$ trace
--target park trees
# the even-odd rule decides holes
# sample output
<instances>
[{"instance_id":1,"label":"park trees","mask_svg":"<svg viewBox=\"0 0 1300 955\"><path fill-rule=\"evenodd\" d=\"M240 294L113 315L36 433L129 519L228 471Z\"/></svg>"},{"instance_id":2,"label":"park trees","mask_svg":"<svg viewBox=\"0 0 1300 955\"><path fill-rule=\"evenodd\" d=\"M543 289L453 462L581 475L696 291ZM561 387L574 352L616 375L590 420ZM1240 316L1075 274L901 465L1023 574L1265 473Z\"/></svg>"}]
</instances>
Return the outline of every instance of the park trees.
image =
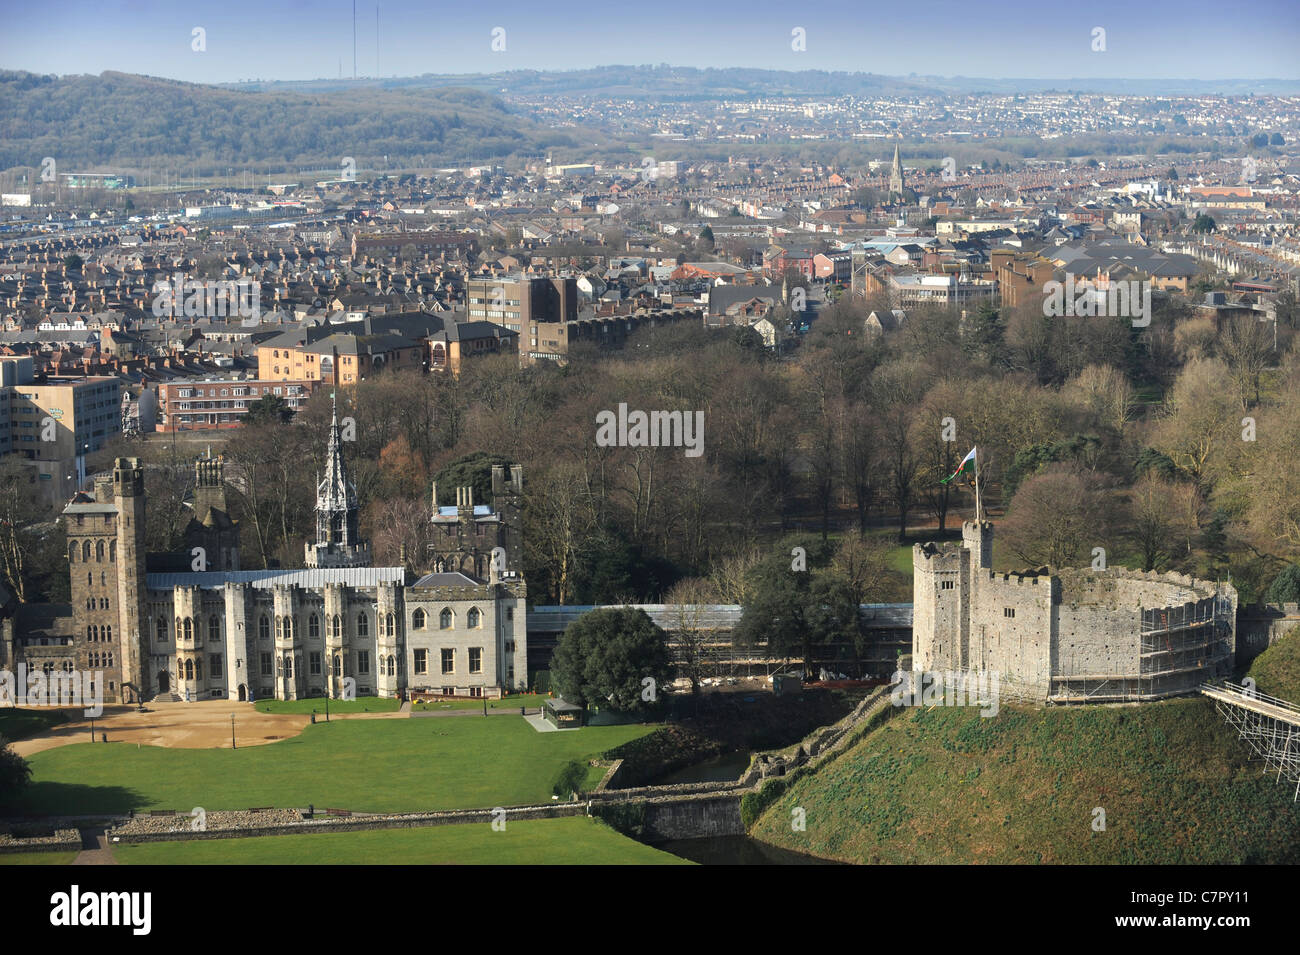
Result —
<instances>
[{"instance_id":1,"label":"park trees","mask_svg":"<svg viewBox=\"0 0 1300 955\"><path fill-rule=\"evenodd\" d=\"M561 637L552 658L551 669L553 685L567 701L579 705L605 705L624 713L640 713L649 710L663 687L672 679L674 670L665 632L640 609L630 607L599 608L575 620Z\"/></svg>"}]
</instances>

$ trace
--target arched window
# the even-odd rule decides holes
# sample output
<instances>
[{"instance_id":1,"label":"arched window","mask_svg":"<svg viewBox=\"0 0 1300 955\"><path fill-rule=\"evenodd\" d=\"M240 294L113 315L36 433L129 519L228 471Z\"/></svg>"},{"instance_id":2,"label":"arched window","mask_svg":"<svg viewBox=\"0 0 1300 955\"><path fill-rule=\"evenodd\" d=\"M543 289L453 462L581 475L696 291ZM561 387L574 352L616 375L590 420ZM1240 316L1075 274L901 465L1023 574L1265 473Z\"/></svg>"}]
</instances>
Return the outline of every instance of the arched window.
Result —
<instances>
[{"instance_id":1,"label":"arched window","mask_svg":"<svg viewBox=\"0 0 1300 955\"><path fill-rule=\"evenodd\" d=\"M96 542L96 562L103 562L105 554L105 547L103 539Z\"/></svg>"},{"instance_id":2,"label":"arched window","mask_svg":"<svg viewBox=\"0 0 1300 955\"><path fill-rule=\"evenodd\" d=\"M391 612L386 615L386 635L390 637L395 635L395 623L394 616Z\"/></svg>"},{"instance_id":3,"label":"arched window","mask_svg":"<svg viewBox=\"0 0 1300 955\"><path fill-rule=\"evenodd\" d=\"M115 562L116 548L116 544L115 540L109 542L109 562Z\"/></svg>"},{"instance_id":4,"label":"arched window","mask_svg":"<svg viewBox=\"0 0 1300 955\"><path fill-rule=\"evenodd\" d=\"M106 666L111 667L114 665L113 660L113 653L110 651L107 655L107 661Z\"/></svg>"},{"instance_id":5,"label":"arched window","mask_svg":"<svg viewBox=\"0 0 1300 955\"><path fill-rule=\"evenodd\" d=\"M185 680L194 680L193 666L193 662L186 658L184 667L185 671Z\"/></svg>"},{"instance_id":6,"label":"arched window","mask_svg":"<svg viewBox=\"0 0 1300 955\"><path fill-rule=\"evenodd\" d=\"M356 626L358 636L368 636L368 615L363 611L358 614Z\"/></svg>"},{"instance_id":7,"label":"arched window","mask_svg":"<svg viewBox=\"0 0 1300 955\"><path fill-rule=\"evenodd\" d=\"M341 656L336 653L333 657L332 668L334 677L338 679L341 675Z\"/></svg>"},{"instance_id":8,"label":"arched window","mask_svg":"<svg viewBox=\"0 0 1300 955\"><path fill-rule=\"evenodd\" d=\"M109 599L105 597L106 598L101 598L101 609L105 609L105 610L109 609Z\"/></svg>"},{"instance_id":9,"label":"arched window","mask_svg":"<svg viewBox=\"0 0 1300 955\"><path fill-rule=\"evenodd\" d=\"M470 628L478 628L481 624L481 612L476 608L472 608L468 611L467 618L467 626Z\"/></svg>"},{"instance_id":10,"label":"arched window","mask_svg":"<svg viewBox=\"0 0 1300 955\"><path fill-rule=\"evenodd\" d=\"M87 586L93 586L93 572L88 572L87 577Z\"/></svg>"},{"instance_id":11,"label":"arched window","mask_svg":"<svg viewBox=\"0 0 1300 955\"><path fill-rule=\"evenodd\" d=\"M439 619L439 625L440 629L449 629L453 627L454 617L453 613L449 608L445 608L440 612Z\"/></svg>"},{"instance_id":12,"label":"arched window","mask_svg":"<svg viewBox=\"0 0 1300 955\"><path fill-rule=\"evenodd\" d=\"M282 675L283 671L283 658L276 654L276 664L277 676Z\"/></svg>"},{"instance_id":13,"label":"arched window","mask_svg":"<svg viewBox=\"0 0 1300 955\"><path fill-rule=\"evenodd\" d=\"M106 572L101 571L101 586L106 585Z\"/></svg>"},{"instance_id":14,"label":"arched window","mask_svg":"<svg viewBox=\"0 0 1300 955\"><path fill-rule=\"evenodd\" d=\"M395 660L394 656L390 655L387 661L387 675L391 676L395 676Z\"/></svg>"},{"instance_id":15,"label":"arched window","mask_svg":"<svg viewBox=\"0 0 1300 955\"><path fill-rule=\"evenodd\" d=\"M286 654L284 658L284 674L286 678L291 678L293 675L293 656Z\"/></svg>"},{"instance_id":16,"label":"arched window","mask_svg":"<svg viewBox=\"0 0 1300 955\"><path fill-rule=\"evenodd\" d=\"M279 641L283 638L284 632L284 618L278 615L275 617L275 628L276 640Z\"/></svg>"},{"instance_id":17,"label":"arched window","mask_svg":"<svg viewBox=\"0 0 1300 955\"><path fill-rule=\"evenodd\" d=\"M106 642L111 642L112 638L112 628L110 624L104 628L103 639Z\"/></svg>"},{"instance_id":18,"label":"arched window","mask_svg":"<svg viewBox=\"0 0 1300 955\"><path fill-rule=\"evenodd\" d=\"M82 543L82 555L83 562L87 562L90 560L91 552L91 543L87 540Z\"/></svg>"},{"instance_id":19,"label":"arched window","mask_svg":"<svg viewBox=\"0 0 1300 955\"><path fill-rule=\"evenodd\" d=\"M189 641L193 638L193 630L191 618L186 617L183 621L183 628L184 640Z\"/></svg>"},{"instance_id":20,"label":"arched window","mask_svg":"<svg viewBox=\"0 0 1300 955\"><path fill-rule=\"evenodd\" d=\"M77 554L78 548L76 542L71 542L69 549L69 561L75 563L77 559Z\"/></svg>"},{"instance_id":21,"label":"arched window","mask_svg":"<svg viewBox=\"0 0 1300 955\"><path fill-rule=\"evenodd\" d=\"M332 629L333 637L337 638L341 638L342 634L341 623L341 619L340 615L334 614L332 622Z\"/></svg>"},{"instance_id":22,"label":"arched window","mask_svg":"<svg viewBox=\"0 0 1300 955\"><path fill-rule=\"evenodd\" d=\"M209 617L208 628L208 638L210 642L219 642L221 638L221 622L219 616L213 615Z\"/></svg>"},{"instance_id":23,"label":"arched window","mask_svg":"<svg viewBox=\"0 0 1300 955\"><path fill-rule=\"evenodd\" d=\"M98 665L98 655L92 651L88 656L89 665L92 669Z\"/></svg>"},{"instance_id":24,"label":"arched window","mask_svg":"<svg viewBox=\"0 0 1300 955\"><path fill-rule=\"evenodd\" d=\"M426 624L426 617L423 609L416 609L413 614L412 619L412 628L418 630L424 629Z\"/></svg>"},{"instance_id":25,"label":"arched window","mask_svg":"<svg viewBox=\"0 0 1300 955\"><path fill-rule=\"evenodd\" d=\"M312 613L309 617L309 638L314 639L318 639L320 635L319 619L315 613Z\"/></svg>"},{"instance_id":26,"label":"arched window","mask_svg":"<svg viewBox=\"0 0 1300 955\"><path fill-rule=\"evenodd\" d=\"M93 626L89 626L87 629L87 640L94 643L97 639L97 627Z\"/></svg>"},{"instance_id":27,"label":"arched window","mask_svg":"<svg viewBox=\"0 0 1300 955\"><path fill-rule=\"evenodd\" d=\"M259 617L259 638L263 640L269 639L270 635L270 624L267 616L264 614Z\"/></svg>"}]
</instances>

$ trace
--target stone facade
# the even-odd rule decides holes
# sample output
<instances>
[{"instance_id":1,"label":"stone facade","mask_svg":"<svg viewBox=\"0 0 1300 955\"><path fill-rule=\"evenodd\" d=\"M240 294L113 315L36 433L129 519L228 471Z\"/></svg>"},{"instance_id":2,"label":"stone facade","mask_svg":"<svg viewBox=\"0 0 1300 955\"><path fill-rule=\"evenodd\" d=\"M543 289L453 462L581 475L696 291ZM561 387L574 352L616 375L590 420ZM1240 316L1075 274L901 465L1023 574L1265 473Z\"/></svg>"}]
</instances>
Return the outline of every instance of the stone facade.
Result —
<instances>
[{"instance_id":1,"label":"stone facade","mask_svg":"<svg viewBox=\"0 0 1300 955\"><path fill-rule=\"evenodd\" d=\"M1194 691L1201 682L1230 673L1235 653L1236 591L1230 586L1181 575L1113 569L1102 571L1067 569L1001 575L992 571L993 524L965 522L961 544L918 544L914 548L913 670L920 671L997 671L1002 682L1030 697L1055 702L1153 699Z\"/></svg>"}]
</instances>

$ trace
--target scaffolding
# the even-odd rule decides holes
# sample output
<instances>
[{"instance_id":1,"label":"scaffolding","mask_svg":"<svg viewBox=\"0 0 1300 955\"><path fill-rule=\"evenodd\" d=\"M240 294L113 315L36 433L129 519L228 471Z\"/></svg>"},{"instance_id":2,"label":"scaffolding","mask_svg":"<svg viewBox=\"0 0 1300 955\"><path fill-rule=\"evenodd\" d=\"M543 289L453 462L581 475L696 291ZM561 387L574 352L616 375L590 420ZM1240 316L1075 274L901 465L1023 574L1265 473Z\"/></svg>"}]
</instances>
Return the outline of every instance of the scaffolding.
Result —
<instances>
[{"instance_id":1,"label":"scaffolding","mask_svg":"<svg viewBox=\"0 0 1300 955\"><path fill-rule=\"evenodd\" d=\"M1276 769L1278 783L1284 777L1297 783L1292 802L1300 800L1300 706L1281 699L1258 693L1253 688L1226 682L1217 684L1205 683L1200 691L1215 701L1216 709L1267 766L1266 772Z\"/></svg>"}]
</instances>

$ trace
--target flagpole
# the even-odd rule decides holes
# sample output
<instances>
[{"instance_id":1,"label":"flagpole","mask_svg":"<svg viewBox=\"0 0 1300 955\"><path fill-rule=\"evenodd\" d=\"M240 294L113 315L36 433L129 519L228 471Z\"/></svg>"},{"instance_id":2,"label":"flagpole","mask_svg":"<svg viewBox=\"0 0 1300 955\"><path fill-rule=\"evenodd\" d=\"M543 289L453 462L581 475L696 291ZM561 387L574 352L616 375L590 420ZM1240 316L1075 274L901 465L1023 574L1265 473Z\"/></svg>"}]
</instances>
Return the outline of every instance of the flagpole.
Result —
<instances>
[{"instance_id":1,"label":"flagpole","mask_svg":"<svg viewBox=\"0 0 1300 955\"><path fill-rule=\"evenodd\" d=\"M976 447L974 466L975 496L975 519L978 526L982 521L982 513L980 492L979 479L979 475L978 452Z\"/></svg>"}]
</instances>

